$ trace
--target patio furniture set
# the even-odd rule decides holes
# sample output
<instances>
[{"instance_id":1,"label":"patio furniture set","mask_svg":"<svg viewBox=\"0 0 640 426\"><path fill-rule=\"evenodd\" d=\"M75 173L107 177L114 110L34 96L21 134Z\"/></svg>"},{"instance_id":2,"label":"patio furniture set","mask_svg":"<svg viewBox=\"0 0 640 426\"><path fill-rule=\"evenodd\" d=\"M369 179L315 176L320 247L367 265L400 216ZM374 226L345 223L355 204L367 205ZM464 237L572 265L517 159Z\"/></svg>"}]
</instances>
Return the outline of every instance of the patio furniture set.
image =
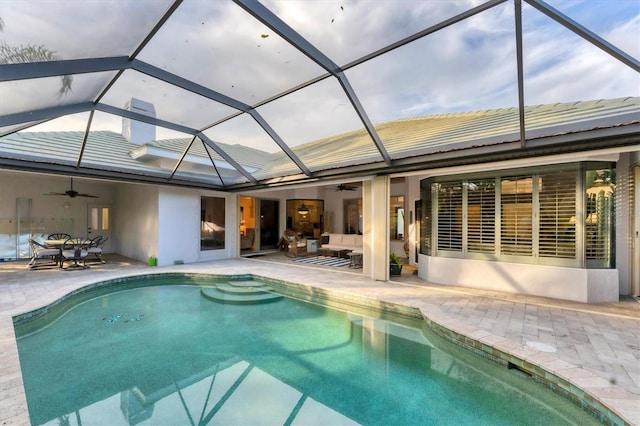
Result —
<instances>
[{"instance_id":1,"label":"patio furniture set","mask_svg":"<svg viewBox=\"0 0 640 426\"><path fill-rule=\"evenodd\" d=\"M362 235L352 234L329 234L321 237L315 253L316 257L323 256L345 258L350 258L349 268L362 268ZM310 255L307 248L308 247L307 240L301 237L293 230L287 229L284 234L284 238L288 244L288 255L293 257Z\"/></svg>"},{"instance_id":2,"label":"patio furniture set","mask_svg":"<svg viewBox=\"0 0 640 426\"><path fill-rule=\"evenodd\" d=\"M69 234L59 233L49 235L47 239L41 242L31 239L27 239L33 256L27 266L30 270L43 267L59 266L61 269L68 270L87 269L86 261L89 260L105 263L102 257L103 248L107 238L103 236L97 236L91 239L80 237L71 237ZM65 262L70 262L68 266L64 266ZM87 259L90 255L94 255L91 259Z\"/></svg>"}]
</instances>

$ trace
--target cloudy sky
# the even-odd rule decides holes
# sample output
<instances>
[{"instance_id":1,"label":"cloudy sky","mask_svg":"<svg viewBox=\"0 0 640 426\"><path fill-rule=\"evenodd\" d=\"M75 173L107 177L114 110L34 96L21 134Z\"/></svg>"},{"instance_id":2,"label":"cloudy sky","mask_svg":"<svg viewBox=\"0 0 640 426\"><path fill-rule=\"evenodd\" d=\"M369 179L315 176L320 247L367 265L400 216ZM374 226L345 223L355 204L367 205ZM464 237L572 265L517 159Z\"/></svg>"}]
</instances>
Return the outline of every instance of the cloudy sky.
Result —
<instances>
[{"instance_id":1,"label":"cloudy sky","mask_svg":"<svg viewBox=\"0 0 640 426\"><path fill-rule=\"evenodd\" d=\"M481 14L347 70L345 74L372 122L377 123L407 117L517 106L516 56L513 1L508 1ZM137 58L253 106L264 100L325 73L323 69L230 1L185 0ZM10 46L42 45L64 59L131 55L171 2L155 0L50 0L3 0L0 14L3 21L2 44ZM264 5L341 67L365 55L477 5L482 1L424 0L319 0L264 0ZM525 3L523 7L523 38L526 105L633 96L640 96L640 79L638 74ZM337 79L329 78L258 108L259 112L288 144L294 145L363 127ZM100 102L121 108L131 96L153 103L157 117L198 130L231 114L235 110L133 71L126 71ZM640 58L640 3L636 0L555 0L548 3L636 59ZM71 92L59 97L60 78L0 83L0 115L93 100L114 74L75 75ZM274 152L278 148L250 117L241 116L204 132L214 140L243 144ZM85 130L87 113L39 125L38 130ZM120 130L121 118L97 112L92 129ZM158 138L181 136L158 128Z\"/></svg>"}]
</instances>

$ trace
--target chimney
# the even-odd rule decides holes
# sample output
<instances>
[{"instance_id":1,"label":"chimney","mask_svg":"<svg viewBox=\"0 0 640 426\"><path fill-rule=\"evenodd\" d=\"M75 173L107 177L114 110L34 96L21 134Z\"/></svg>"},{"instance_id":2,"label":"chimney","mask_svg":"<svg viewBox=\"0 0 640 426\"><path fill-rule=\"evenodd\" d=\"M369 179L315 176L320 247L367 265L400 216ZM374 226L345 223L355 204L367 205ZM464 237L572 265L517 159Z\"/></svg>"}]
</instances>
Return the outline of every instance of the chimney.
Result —
<instances>
[{"instance_id":1,"label":"chimney","mask_svg":"<svg viewBox=\"0 0 640 426\"><path fill-rule=\"evenodd\" d=\"M150 124L123 117L122 122L122 134L131 144L142 145L156 139L155 126ZM125 110L134 112L155 118L156 116L153 104L135 98L131 98L125 105Z\"/></svg>"}]
</instances>

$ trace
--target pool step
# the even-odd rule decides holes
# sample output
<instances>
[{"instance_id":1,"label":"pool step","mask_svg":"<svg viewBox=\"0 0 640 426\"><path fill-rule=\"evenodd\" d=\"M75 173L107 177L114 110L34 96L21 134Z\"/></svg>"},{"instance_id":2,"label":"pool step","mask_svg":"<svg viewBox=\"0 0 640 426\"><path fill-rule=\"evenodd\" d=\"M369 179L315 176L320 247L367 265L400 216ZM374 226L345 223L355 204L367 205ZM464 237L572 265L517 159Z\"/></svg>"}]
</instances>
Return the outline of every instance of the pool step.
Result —
<instances>
[{"instance_id":1,"label":"pool step","mask_svg":"<svg viewBox=\"0 0 640 426\"><path fill-rule=\"evenodd\" d=\"M269 287L261 284L250 286L238 286L231 283L220 283L215 286L220 291L226 293L240 295L252 295L265 294L263 293L273 290Z\"/></svg>"},{"instance_id":2,"label":"pool step","mask_svg":"<svg viewBox=\"0 0 640 426\"><path fill-rule=\"evenodd\" d=\"M201 292L202 296L210 300L221 303L234 304L254 304L274 302L284 297L275 293L271 293L272 288L255 281L229 281L231 282L219 283L214 287L205 287L201 288Z\"/></svg>"}]
</instances>

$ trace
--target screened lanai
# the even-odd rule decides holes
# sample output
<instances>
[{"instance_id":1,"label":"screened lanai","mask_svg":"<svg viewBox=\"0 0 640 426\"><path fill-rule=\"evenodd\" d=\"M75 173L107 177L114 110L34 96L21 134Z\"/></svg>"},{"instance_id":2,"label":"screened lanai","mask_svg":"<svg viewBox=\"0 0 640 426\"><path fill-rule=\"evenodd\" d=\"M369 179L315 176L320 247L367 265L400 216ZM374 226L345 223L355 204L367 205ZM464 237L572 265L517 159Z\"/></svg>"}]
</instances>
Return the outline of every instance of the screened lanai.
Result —
<instances>
[{"instance_id":1,"label":"screened lanai","mask_svg":"<svg viewBox=\"0 0 640 426\"><path fill-rule=\"evenodd\" d=\"M508 157L515 158L637 144L640 86L640 5L634 0L612 2L519 0L465 1L284 1L124 0L79 2L64 1L3 1L0 10L0 168L233 191L335 179L350 176L384 174Z\"/></svg>"}]
</instances>

